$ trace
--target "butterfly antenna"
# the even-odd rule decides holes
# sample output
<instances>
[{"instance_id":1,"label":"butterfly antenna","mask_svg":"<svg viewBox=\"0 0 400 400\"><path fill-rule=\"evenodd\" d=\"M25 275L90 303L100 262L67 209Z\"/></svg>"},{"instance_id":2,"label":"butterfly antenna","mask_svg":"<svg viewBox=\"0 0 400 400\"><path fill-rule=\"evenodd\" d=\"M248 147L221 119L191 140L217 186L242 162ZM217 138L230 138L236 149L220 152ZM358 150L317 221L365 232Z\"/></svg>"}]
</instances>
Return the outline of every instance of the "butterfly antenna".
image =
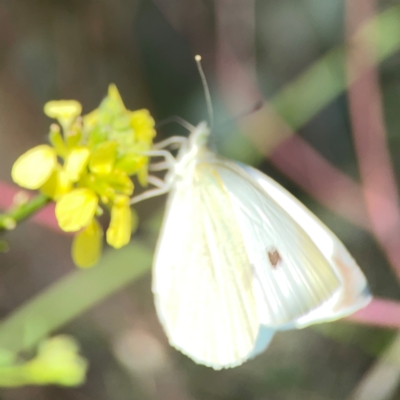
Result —
<instances>
[{"instance_id":1,"label":"butterfly antenna","mask_svg":"<svg viewBox=\"0 0 400 400\"><path fill-rule=\"evenodd\" d=\"M201 59L202 59L200 55L195 55L195 59L197 66L201 79L204 91L205 98L210 122L210 127L212 128L214 124L214 117L212 104L210 92L204 72L201 63Z\"/></svg>"}]
</instances>

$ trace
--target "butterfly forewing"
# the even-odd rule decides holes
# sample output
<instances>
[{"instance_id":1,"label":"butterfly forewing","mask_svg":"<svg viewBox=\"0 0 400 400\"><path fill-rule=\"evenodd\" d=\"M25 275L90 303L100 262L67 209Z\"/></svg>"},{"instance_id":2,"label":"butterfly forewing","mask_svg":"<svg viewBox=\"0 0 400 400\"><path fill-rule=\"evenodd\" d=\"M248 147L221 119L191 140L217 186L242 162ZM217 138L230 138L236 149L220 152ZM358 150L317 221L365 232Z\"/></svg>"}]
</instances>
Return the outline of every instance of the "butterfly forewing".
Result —
<instances>
[{"instance_id":1,"label":"butterfly forewing","mask_svg":"<svg viewBox=\"0 0 400 400\"><path fill-rule=\"evenodd\" d=\"M153 290L155 294L158 313L170 340L173 345L197 361L218 368L237 365L249 357L254 347L259 329L259 318L253 286L253 271L238 223L234 216L234 205L219 176L213 167L200 163L184 181L177 182L169 202L156 257L153 274Z\"/></svg>"},{"instance_id":2,"label":"butterfly forewing","mask_svg":"<svg viewBox=\"0 0 400 400\"><path fill-rule=\"evenodd\" d=\"M254 276L259 281L263 306L262 323L274 327L287 324L308 313L330 299L340 288L341 283L337 275L325 257L299 224L272 198L261 188L255 180L238 166L232 162L216 157L214 168L231 200L233 211L238 222L250 261L254 269Z\"/></svg>"}]
</instances>

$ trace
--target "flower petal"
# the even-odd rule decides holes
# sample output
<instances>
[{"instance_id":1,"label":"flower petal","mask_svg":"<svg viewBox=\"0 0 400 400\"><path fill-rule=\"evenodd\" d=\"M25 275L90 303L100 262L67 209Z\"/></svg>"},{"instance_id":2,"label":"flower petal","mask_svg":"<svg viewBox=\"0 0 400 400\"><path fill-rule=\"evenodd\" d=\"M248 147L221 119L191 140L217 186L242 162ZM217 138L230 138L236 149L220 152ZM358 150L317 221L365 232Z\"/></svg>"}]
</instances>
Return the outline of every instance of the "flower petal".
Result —
<instances>
[{"instance_id":1,"label":"flower petal","mask_svg":"<svg viewBox=\"0 0 400 400\"><path fill-rule=\"evenodd\" d=\"M14 182L23 187L30 189L37 189L47 181L51 174L57 163L56 153L54 149L47 145L40 145L29 150L18 158L13 165L11 174Z\"/></svg>"},{"instance_id":2,"label":"flower petal","mask_svg":"<svg viewBox=\"0 0 400 400\"><path fill-rule=\"evenodd\" d=\"M138 180L141 186L143 187L147 187L148 183L148 165L146 164L139 170L137 174Z\"/></svg>"},{"instance_id":3,"label":"flower petal","mask_svg":"<svg viewBox=\"0 0 400 400\"><path fill-rule=\"evenodd\" d=\"M86 147L77 147L70 151L65 161L64 167L69 178L74 182L78 181L87 164L89 158L90 152Z\"/></svg>"},{"instance_id":4,"label":"flower petal","mask_svg":"<svg viewBox=\"0 0 400 400\"><path fill-rule=\"evenodd\" d=\"M155 124L154 120L151 116L149 111L147 109L143 109L137 111L131 112L131 126L134 131L136 140L142 142L151 143L156 134L156 132L154 128Z\"/></svg>"},{"instance_id":5,"label":"flower petal","mask_svg":"<svg viewBox=\"0 0 400 400\"><path fill-rule=\"evenodd\" d=\"M114 165L117 153L117 143L115 142L108 141L103 143L99 146L93 151L90 157L89 165L90 171L96 173L105 174L110 173Z\"/></svg>"},{"instance_id":6,"label":"flower petal","mask_svg":"<svg viewBox=\"0 0 400 400\"><path fill-rule=\"evenodd\" d=\"M117 169L113 169L110 174L96 174L96 178L98 183L102 183L105 188L109 188L113 190L109 194L105 193L103 194L107 196L112 196L115 192L129 196L132 195L134 189L134 185L132 181L126 172Z\"/></svg>"},{"instance_id":7,"label":"flower petal","mask_svg":"<svg viewBox=\"0 0 400 400\"><path fill-rule=\"evenodd\" d=\"M69 192L72 187L72 183L64 169L58 165L53 171L51 175L47 181L40 187L40 191L52 199L57 200L62 196Z\"/></svg>"},{"instance_id":8,"label":"flower petal","mask_svg":"<svg viewBox=\"0 0 400 400\"><path fill-rule=\"evenodd\" d=\"M122 111L125 110L125 106L118 90L115 84L110 84L108 88L108 96L110 100L114 105L115 103L115 108Z\"/></svg>"},{"instance_id":9,"label":"flower petal","mask_svg":"<svg viewBox=\"0 0 400 400\"><path fill-rule=\"evenodd\" d=\"M83 230L76 234L73 241L72 250L72 257L75 264L80 267L85 268L90 267L96 264L100 258L102 247L102 240L103 232L101 227L95 218L91 223Z\"/></svg>"},{"instance_id":10,"label":"flower petal","mask_svg":"<svg viewBox=\"0 0 400 400\"><path fill-rule=\"evenodd\" d=\"M91 130L95 128L98 123L99 117L99 111L100 110L96 109L89 113L84 116L83 117L83 127L85 132L89 132Z\"/></svg>"},{"instance_id":11,"label":"flower petal","mask_svg":"<svg viewBox=\"0 0 400 400\"><path fill-rule=\"evenodd\" d=\"M92 221L96 211L98 203L98 196L92 191L85 188L73 189L70 193L65 195L57 202L55 210L56 215L59 225L62 230L72 232L77 231L86 226Z\"/></svg>"},{"instance_id":12,"label":"flower petal","mask_svg":"<svg viewBox=\"0 0 400 400\"><path fill-rule=\"evenodd\" d=\"M74 100L60 100L58 101L50 101L45 104L44 108L44 112L48 117L52 118L57 119L64 129L69 126L74 119L81 114L82 108L81 104Z\"/></svg>"},{"instance_id":13,"label":"flower petal","mask_svg":"<svg viewBox=\"0 0 400 400\"><path fill-rule=\"evenodd\" d=\"M49 140L58 154L60 156L64 158L65 158L68 152L68 150L63 137L60 130L60 126L58 124L54 123L50 126Z\"/></svg>"},{"instance_id":14,"label":"flower petal","mask_svg":"<svg viewBox=\"0 0 400 400\"><path fill-rule=\"evenodd\" d=\"M111 219L109 227L106 234L108 243L115 248L120 248L126 245L130 240L132 229L132 217L131 210L129 204L129 198L126 196L117 196L117 200L114 204L111 210Z\"/></svg>"},{"instance_id":15,"label":"flower petal","mask_svg":"<svg viewBox=\"0 0 400 400\"><path fill-rule=\"evenodd\" d=\"M129 175L133 175L137 173L140 169L146 165L148 161L148 157L140 155L133 153L127 153L119 158L115 164L115 168L122 170Z\"/></svg>"}]
</instances>

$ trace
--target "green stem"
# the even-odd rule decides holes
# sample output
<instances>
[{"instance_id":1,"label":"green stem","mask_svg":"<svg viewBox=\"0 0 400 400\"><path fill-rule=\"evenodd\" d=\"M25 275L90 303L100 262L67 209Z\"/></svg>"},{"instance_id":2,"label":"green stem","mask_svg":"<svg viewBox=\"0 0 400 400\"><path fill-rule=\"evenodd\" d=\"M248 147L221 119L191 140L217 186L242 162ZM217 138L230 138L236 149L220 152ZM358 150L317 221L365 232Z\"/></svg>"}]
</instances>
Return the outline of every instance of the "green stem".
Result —
<instances>
[{"instance_id":1,"label":"green stem","mask_svg":"<svg viewBox=\"0 0 400 400\"><path fill-rule=\"evenodd\" d=\"M33 198L26 203L20 205L0 215L0 232L13 229L18 223L29 217L42 208L50 201L50 198L42 194L38 194Z\"/></svg>"},{"instance_id":2,"label":"green stem","mask_svg":"<svg viewBox=\"0 0 400 400\"><path fill-rule=\"evenodd\" d=\"M273 105L280 115L293 130L297 130L313 118L319 112L330 103L346 89L349 83L346 74L346 48L342 46L332 50L322 57L297 78L281 90L272 100ZM368 49L375 49L375 61L377 65L398 51L400 46L400 6L395 6L388 9L362 26L355 37L362 38L364 46L369 45ZM367 71L361 67L353 77L352 81Z\"/></svg>"},{"instance_id":3,"label":"green stem","mask_svg":"<svg viewBox=\"0 0 400 400\"><path fill-rule=\"evenodd\" d=\"M5 349L10 352L15 353L29 349L45 338L52 332L58 329L91 308L104 299L140 277L150 269L152 254L152 250L140 243L133 243L115 252L107 252L98 265L94 268L86 270L76 270L55 283L24 304L1 322L0 327L0 349Z\"/></svg>"}]
</instances>

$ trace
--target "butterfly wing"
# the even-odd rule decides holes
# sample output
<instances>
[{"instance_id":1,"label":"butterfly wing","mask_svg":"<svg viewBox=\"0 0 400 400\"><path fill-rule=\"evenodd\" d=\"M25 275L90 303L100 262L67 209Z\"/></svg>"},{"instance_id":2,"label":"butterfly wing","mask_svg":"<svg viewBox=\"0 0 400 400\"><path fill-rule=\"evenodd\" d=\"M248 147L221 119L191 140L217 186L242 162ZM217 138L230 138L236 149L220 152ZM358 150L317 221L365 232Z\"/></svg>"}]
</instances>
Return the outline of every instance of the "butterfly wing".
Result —
<instances>
[{"instance_id":1,"label":"butterfly wing","mask_svg":"<svg viewBox=\"0 0 400 400\"><path fill-rule=\"evenodd\" d=\"M212 167L202 165L190 176L183 181L177 182L168 202L167 210L156 253L153 274L153 290L155 297L157 312L172 345L198 362L218 369L237 365L252 356L257 341L257 352L266 347L273 336L273 331L267 329L259 335L260 325L257 305L253 288L253 272L240 229L234 215L233 205L218 176Z\"/></svg>"},{"instance_id":2,"label":"butterfly wing","mask_svg":"<svg viewBox=\"0 0 400 400\"><path fill-rule=\"evenodd\" d=\"M366 305L370 298L364 276L341 242L307 209L276 182L251 167L242 167L209 153L208 159L198 163L194 171L177 183L170 197L156 255L153 272L153 286L158 314L172 345L198 362L218 369L237 365L259 353L269 344L275 329L303 327L313 323L340 318Z\"/></svg>"},{"instance_id":3,"label":"butterfly wing","mask_svg":"<svg viewBox=\"0 0 400 400\"><path fill-rule=\"evenodd\" d=\"M314 323L330 321L345 317L351 314L365 306L369 303L372 297L368 288L367 280L355 261L340 240L313 214L301 203L293 196L275 181L254 168L247 166L242 166L245 170L262 188L271 197L295 219L298 224L305 230L307 234L322 252L341 282L340 289L331 299L307 314L294 321L294 326L299 328L307 326Z\"/></svg>"},{"instance_id":4,"label":"butterfly wing","mask_svg":"<svg viewBox=\"0 0 400 400\"><path fill-rule=\"evenodd\" d=\"M247 254L255 272L254 277L259 283L260 292L256 290L257 302L263 305L261 321L264 325L278 328L294 322L327 302L340 292L342 283L338 272L331 264L325 255L300 224L296 221L296 217L262 187L252 175L247 173L236 164L227 160L214 156L213 166L223 184L224 190L229 194L236 220L240 227Z\"/></svg>"}]
</instances>

